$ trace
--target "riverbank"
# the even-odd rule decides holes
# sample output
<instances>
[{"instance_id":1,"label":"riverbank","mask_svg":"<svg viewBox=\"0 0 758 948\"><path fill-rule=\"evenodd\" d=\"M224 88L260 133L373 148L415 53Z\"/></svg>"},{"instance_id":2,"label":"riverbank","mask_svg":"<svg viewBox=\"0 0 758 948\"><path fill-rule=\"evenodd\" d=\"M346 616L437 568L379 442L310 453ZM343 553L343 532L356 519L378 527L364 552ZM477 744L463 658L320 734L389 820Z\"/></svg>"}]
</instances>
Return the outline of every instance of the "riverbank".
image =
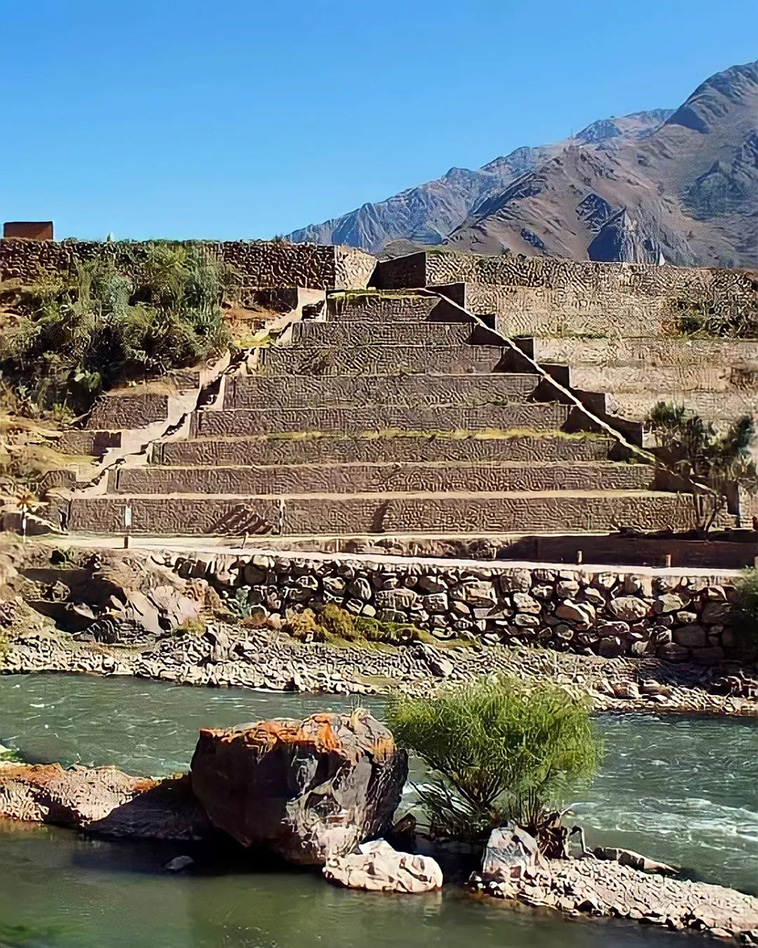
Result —
<instances>
[{"instance_id":1,"label":"riverbank","mask_svg":"<svg viewBox=\"0 0 758 948\"><path fill-rule=\"evenodd\" d=\"M395 646L368 643L339 645L296 641L287 632L219 622L202 633L169 636L145 647L128 647L75 641L70 635L42 627L21 633L9 646L1 671L11 674L62 672L134 677L191 685L247 688L280 692L296 691L326 694L385 695L397 690L421 695L449 683L460 683L491 674L510 673L524 678L551 681L589 696L595 711L722 715L758 718L758 701L727 692L731 682L698 665L666 663L658 659L605 658L526 646L470 644L447 647L419 643Z\"/></svg>"}]
</instances>

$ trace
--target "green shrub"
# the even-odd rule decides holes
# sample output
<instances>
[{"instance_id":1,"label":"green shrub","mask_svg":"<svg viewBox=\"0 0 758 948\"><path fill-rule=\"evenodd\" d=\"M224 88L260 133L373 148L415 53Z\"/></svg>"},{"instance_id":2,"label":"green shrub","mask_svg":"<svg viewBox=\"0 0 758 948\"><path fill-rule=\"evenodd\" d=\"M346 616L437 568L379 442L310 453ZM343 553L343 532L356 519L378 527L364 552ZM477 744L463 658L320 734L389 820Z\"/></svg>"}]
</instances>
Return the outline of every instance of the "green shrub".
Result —
<instances>
[{"instance_id":1,"label":"green shrub","mask_svg":"<svg viewBox=\"0 0 758 948\"><path fill-rule=\"evenodd\" d=\"M336 642L348 642L357 644L378 643L400 645L415 641L431 640L431 636L410 624L388 622L374 618L354 615L334 603L329 603L316 611L309 608L301 612L289 611L283 628L291 635L301 641Z\"/></svg>"},{"instance_id":2,"label":"green shrub","mask_svg":"<svg viewBox=\"0 0 758 948\"><path fill-rule=\"evenodd\" d=\"M428 818L430 831L436 836L482 843L493 828L512 820L542 840L555 822L554 810L560 806L572 785L593 775L600 757L600 744L593 732L588 703L571 696L561 688L546 684L530 684L513 677L503 677L445 691L437 697L395 697L388 706L387 721L398 743L419 755L430 769L430 778L416 788Z\"/></svg>"},{"instance_id":3,"label":"green shrub","mask_svg":"<svg viewBox=\"0 0 758 948\"><path fill-rule=\"evenodd\" d=\"M223 264L201 247L153 243L140 258L116 262L116 257L104 256L85 262L77 262L68 273L41 276L37 283L3 290L4 302L21 315L17 323L0 337L0 372L20 396L47 411L64 404L77 413L86 410L101 392L126 381L162 375L173 369L192 365L229 343L221 303L230 283Z\"/></svg>"},{"instance_id":4,"label":"green shrub","mask_svg":"<svg viewBox=\"0 0 758 948\"><path fill-rule=\"evenodd\" d=\"M300 612L292 610L287 612L283 628L294 638L300 641L310 642L312 641L321 642L326 639L326 631L322 625L318 623L316 616L312 609L308 608Z\"/></svg>"},{"instance_id":5,"label":"green shrub","mask_svg":"<svg viewBox=\"0 0 758 948\"><path fill-rule=\"evenodd\" d=\"M178 637L187 636L197 636L202 634L206 628L206 624L200 617L186 619L171 630L171 634Z\"/></svg>"},{"instance_id":6,"label":"green shrub","mask_svg":"<svg viewBox=\"0 0 758 948\"><path fill-rule=\"evenodd\" d=\"M748 415L736 420L723 432L717 432L712 424L681 406L660 402L651 410L648 421L659 437L661 460L690 484L704 486L706 490L694 490L692 495L698 527L707 533L727 504L728 491L735 485L740 485L749 490L758 490L758 474L751 456L751 450L755 437L755 426L752 418Z\"/></svg>"},{"instance_id":7,"label":"green shrub","mask_svg":"<svg viewBox=\"0 0 758 948\"><path fill-rule=\"evenodd\" d=\"M739 647L744 650L747 658L754 658L758 656L758 570L750 568L744 571L737 584L738 597L735 606L735 621L734 626L738 639Z\"/></svg>"}]
</instances>

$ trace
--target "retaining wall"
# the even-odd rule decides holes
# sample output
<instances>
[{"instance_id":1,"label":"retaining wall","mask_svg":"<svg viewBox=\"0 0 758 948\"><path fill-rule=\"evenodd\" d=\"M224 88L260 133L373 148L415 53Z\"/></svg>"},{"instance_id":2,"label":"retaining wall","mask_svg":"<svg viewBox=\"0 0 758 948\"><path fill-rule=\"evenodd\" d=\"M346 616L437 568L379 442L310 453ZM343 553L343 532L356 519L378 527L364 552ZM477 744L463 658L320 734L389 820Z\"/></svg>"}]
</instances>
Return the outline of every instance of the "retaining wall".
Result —
<instances>
[{"instance_id":1,"label":"retaining wall","mask_svg":"<svg viewBox=\"0 0 758 948\"><path fill-rule=\"evenodd\" d=\"M398 465L394 464L300 465L225 467L155 467L121 468L111 471L108 488L110 493L169 495L174 493L224 495L288 495L378 492L426 492L604 490L648 490L653 488L655 473L651 466L607 462L595 464L554 463L520 465L492 463Z\"/></svg>"},{"instance_id":2,"label":"retaining wall","mask_svg":"<svg viewBox=\"0 0 758 948\"><path fill-rule=\"evenodd\" d=\"M224 399L224 408L258 408L275 405L281 408L339 405L359 405L368 403L387 402L397 405L444 404L481 404L506 401L521 401L533 394L539 380L537 376L525 374L520 375L494 374L481 376L467 375L446 376L394 375L384 376L316 378L307 376L285 377L238 376L229 380Z\"/></svg>"},{"instance_id":3,"label":"retaining wall","mask_svg":"<svg viewBox=\"0 0 758 948\"><path fill-rule=\"evenodd\" d=\"M158 421L166 420L168 415L168 394L147 393L131 395L121 394L103 397L97 402L86 426L91 429L122 430L143 427Z\"/></svg>"},{"instance_id":4,"label":"retaining wall","mask_svg":"<svg viewBox=\"0 0 758 948\"><path fill-rule=\"evenodd\" d=\"M261 437L235 440L220 440L206 439L162 443L155 446L153 461L159 464L193 465L300 464L375 462L469 461L538 462L557 460L589 461L605 459L614 445L611 441L597 438L587 439L521 435L517 438L476 438L394 437L390 438L322 437L299 440Z\"/></svg>"},{"instance_id":5,"label":"retaining wall","mask_svg":"<svg viewBox=\"0 0 758 948\"><path fill-rule=\"evenodd\" d=\"M201 247L233 267L240 276L244 287L277 287L299 286L317 289L343 288L352 289L365 287L375 267L375 257L354 248L295 244L279 241L199 241L177 243ZM25 281L32 281L40 271L57 272L69 270L77 262L110 257L127 272L137 270L150 244L145 242L102 242L69 240L61 241L11 239L0 239L0 278L5 279L19 278Z\"/></svg>"},{"instance_id":6,"label":"retaining wall","mask_svg":"<svg viewBox=\"0 0 758 948\"><path fill-rule=\"evenodd\" d=\"M556 403L536 403L516 402L504 405L462 406L414 406L376 404L357 408L259 409L244 409L197 412L193 414L191 437L241 436L279 432L318 431L338 431L349 432L394 429L427 432L442 430L469 430L522 428L559 430L567 421L569 410L567 406Z\"/></svg>"},{"instance_id":7,"label":"retaining wall","mask_svg":"<svg viewBox=\"0 0 758 948\"><path fill-rule=\"evenodd\" d=\"M615 327L623 334L654 335L675 318L683 306L704 304L716 311L732 312L738 307L758 321L758 274L743 270L580 262L551 257L493 256L439 252L423 252L379 263L372 282L382 289L468 283L468 300L477 312L496 312L503 318L502 327L515 334L607 331ZM601 319L605 310L605 329Z\"/></svg>"},{"instance_id":8,"label":"retaining wall","mask_svg":"<svg viewBox=\"0 0 758 948\"><path fill-rule=\"evenodd\" d=\"M733 579L719 575L656 574L570 568L527 569L506 564L449 566L439 563L418 561L401 564L376 561L352 561L264 555L176 558L172 565L184 577L204 577L221 592L241 596L257 616L285 616L289 610L316 609L331 601L353 613L395 622L409 622L443 640L457 637L512 644L538 644L560 650L607 656L659 657L672 662L693 661L709 666L733 654L738 643L732 628L734 591Z\"/></svg>"},{"instance_id":9,"label":"retaining wall","mask_svg":"<svg viewBox=\"0 0 758 948\"><path fill-rule=\"evenodd\" d=\"M72 531L115 535L123 532L123 515L127 502L132 508L133 533L158 536L189 536L214 535L242 537L246 533L262 533L289 536L348 537L378 535L399 536L433 534L445 537L492 534L571 533L611 532L622 527L641 532L661 531L684 532L696 526L691 500L685 496L662 493L619 493L495 494L482 492L477 494L432 494L400 495L380 493L343 496L334 495L287 498L283 505L273 498L254 496L185 495L172 497L116 495L72 498L69 527ZM733 526L732 518L723 513L715 527Z\"/></svg>"}]
</instances>

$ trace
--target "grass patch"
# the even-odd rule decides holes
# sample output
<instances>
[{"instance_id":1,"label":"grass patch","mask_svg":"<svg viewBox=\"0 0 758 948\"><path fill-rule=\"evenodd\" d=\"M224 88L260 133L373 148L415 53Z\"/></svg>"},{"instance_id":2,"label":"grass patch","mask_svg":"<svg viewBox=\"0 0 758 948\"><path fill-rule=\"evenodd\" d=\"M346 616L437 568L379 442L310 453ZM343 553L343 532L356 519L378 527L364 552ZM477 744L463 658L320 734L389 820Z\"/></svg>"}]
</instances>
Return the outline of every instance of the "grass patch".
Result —
<instances>
[{"instance_id":1,"label":"grass patch","mask_svg":"<svg viewBox=\"0 0 758 948\"><path fill-rule=\"evenodd\" d=\"M300 612L288 611L283 628L294 638L304 642L322 642L338 645L404 645L416 642L437 643L431 634L408 623L387 622L374 618L354 615L332 602L319 609L307 608Z\"/></svg>"}]
</instances>

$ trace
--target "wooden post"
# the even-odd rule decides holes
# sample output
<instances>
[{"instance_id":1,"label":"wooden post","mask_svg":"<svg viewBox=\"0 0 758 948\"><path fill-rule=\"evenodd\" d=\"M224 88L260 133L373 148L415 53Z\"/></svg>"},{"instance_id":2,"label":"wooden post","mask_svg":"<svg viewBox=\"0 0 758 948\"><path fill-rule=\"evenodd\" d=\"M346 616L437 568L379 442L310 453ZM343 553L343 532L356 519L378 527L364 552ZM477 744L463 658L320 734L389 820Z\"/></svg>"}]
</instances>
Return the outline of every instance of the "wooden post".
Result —
<instances>
[{"instance_id":1,"label":"wooden post","mask_svg":"<svg viewBox=\"0 0 758 948\"><path fill-rule=\"evenodd\" d=\"M582 564L583 562L583 551L581 550L577 550L576 559L577 564Z\"/></svg>"},{"instance_id":2,"label":"wooden post","mask_svg":"<svg viewBox=\"0 0 758 948\"><path fill-rule=\"evenodd\" d=\"M123 513L124 527L123 548L128 550L130 541L130 533L132 526L132 509L131 502L127 502Z\"/></svg>"},{"instance_id":3,"label":"wooden post","mask_svg":"<svg viewBox=\"0 0 758 948\"><path fill-rule=\"evenodd\" d=\"M665 568L670 568L672 565L672 556L669 552L665 556Z\"/></svg>"}]
</instances>

